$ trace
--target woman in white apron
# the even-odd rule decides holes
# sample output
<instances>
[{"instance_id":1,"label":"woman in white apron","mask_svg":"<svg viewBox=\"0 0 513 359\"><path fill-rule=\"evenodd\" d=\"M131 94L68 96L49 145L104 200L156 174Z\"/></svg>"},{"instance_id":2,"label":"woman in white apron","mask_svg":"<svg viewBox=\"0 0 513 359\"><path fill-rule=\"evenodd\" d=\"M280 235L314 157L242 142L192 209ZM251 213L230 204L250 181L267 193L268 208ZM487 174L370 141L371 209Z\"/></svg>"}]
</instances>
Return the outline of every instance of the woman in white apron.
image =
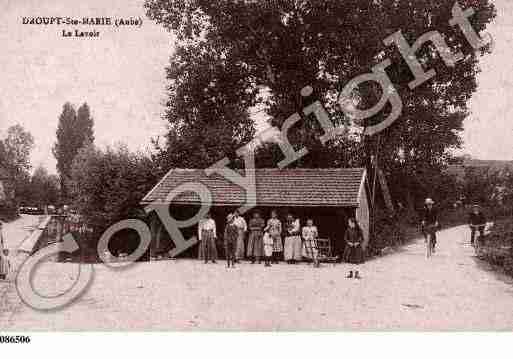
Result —
<instances>
[{"instance_id":1,"label":"woman in white apron","mask_svg":"<svg viewBox=\"0 0 513 359\"><path fill-rule=\"evenodd\" d=\"M299 219L295 219L291 213L287 217L286 230L286 234L284 246L284 258L287 263L292 264L296 263L302 259L302 241L300 233L300 223Z\"/></svg>"}]
</instances>

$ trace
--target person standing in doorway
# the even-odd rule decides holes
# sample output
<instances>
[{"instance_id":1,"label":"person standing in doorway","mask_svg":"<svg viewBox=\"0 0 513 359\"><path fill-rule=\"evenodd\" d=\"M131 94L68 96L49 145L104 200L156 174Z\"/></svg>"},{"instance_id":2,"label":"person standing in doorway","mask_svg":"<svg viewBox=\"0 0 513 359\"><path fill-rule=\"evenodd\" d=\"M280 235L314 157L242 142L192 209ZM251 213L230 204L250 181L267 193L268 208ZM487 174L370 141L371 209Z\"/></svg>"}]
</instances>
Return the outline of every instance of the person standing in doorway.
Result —
<instances>
[{"instance_id":1,"label":"person standing in doorway","mask_svg":"<svg viewBox=\"0 0 513 359\"><path fill-rule=\"evenodd\" d=\"M293 264L301 260L302 250L302 246L300 232L300 223L299 219L295 219L292 214L288 214L287 218L286 227L286 233L284 249L284 258L287 263Z\"/></svg>"},{"instance_id":2,"label":"person standing in doorway","mask_svg":"<svg viewBox=\"0 0 513 359\"><path fill-rule=\"evenodd\" d=\"M362 246L363 240L363 232L355 218L348 218L348 227L345 233L344 239L346 243L346 248L344 252L344 260L349 263L353 264L354 269L351 269L347 277L347 278L351 278L360 279L360 274L357 265L358 265L364 262L364 255Z\"/></svg>"},{"instance_id":3,"label":"person standing in doorway","mask_svg":"<svg viewBox=\"0 0 513 359\"><path fill-rule=\"evenodd\" d=\"M235 217L234 222L238 229L238 234L236 246L235 251L235 263L244 258L245 248L244 240L245 238L245 234L247 230L247 224L244 218L240 214L237 209L234 213Z\"/></svg>"},{"instance_id":4,"label":"person standing in doorway","mask_svg":"<svg viewBox=\"0 0 513 359\"><path fill-rule=\"evenodd\" d=\"M200 242L199 247L199 259L204 261L206 264L210 259L214 263L216 263L217 258L216 237L217 239L216 230L216 223L211 217L210 213L208 212L203 220L201 220L198 226L198 238Z\"/></svg>"},{"instance_id":5,"label":"person standing in doorway","mask_svg":"<svg viewBox=\"0 0 513 359\"><path fill-rule=\"evenodd\" d=\"M235 251L237 242L238 234L238 229L234 222L235 217L231 212L227 217L227 222L224 233L224 239L225 251L228 269L230 266L234 267L235 261Z\"/></svg>"},{"instance_id":6,"label":"person standing in doorway","mask_svg":"<svg viewBox=\"0 0 513 359\"><path fill-rule=\"evenodd\" d=\"M276 210L272 210L271 214L271 218L268 220L267 225L269 231L269 235L273 238L273 248L272 259L273 263L278 263L282 256L283 250L283 245L281 236L282 234L282 222L278 219L278 215Z\"/></svg>"},{"instance_id":7,"label":"person standing in doorway","mask_svg":"<svg viewBox=\"0 0 513 359\"><path fill-rule=\"evenodd\" d=\"M253 217L249 223L249 227L250 231L248 241L247 252L247 256L251 261L252 265L256 260L260 265L263 252L263 230L265 226L265 222L261 217L259 212L257 210L253 215Z\"/></svg>"}]
</instances>

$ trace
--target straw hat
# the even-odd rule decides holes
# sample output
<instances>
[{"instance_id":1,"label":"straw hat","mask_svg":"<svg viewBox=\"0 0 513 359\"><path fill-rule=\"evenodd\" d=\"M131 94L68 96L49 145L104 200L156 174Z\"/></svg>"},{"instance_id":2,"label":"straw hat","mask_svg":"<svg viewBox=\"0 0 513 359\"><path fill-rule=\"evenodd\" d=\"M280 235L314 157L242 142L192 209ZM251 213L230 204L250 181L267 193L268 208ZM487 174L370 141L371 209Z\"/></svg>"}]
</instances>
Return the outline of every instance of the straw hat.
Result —
<instances>
[{"instance_id":1,"label":"straw hat","mask_svg":"<svg viewBox=\"0 0 513 359\"><path fill-rule=\"evenodd\" d=\"M426 204L434 204L434 201L430 198L426 198L425 203Z\"/></svg>"}]
</instances>

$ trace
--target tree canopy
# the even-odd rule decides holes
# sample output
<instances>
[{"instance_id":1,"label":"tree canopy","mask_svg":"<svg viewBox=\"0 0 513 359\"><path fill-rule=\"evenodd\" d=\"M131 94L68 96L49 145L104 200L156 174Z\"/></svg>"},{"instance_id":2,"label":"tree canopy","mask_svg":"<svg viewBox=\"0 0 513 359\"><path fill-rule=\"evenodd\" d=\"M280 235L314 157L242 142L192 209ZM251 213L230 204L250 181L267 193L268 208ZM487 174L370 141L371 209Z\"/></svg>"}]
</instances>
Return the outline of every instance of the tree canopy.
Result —
<instances>
[{"instance_id":1,"label":"tree canopy","mask_svg":"<svg viewBox=\"0 0 513 359\"><path fill-rule=\"evenodd\" d=\"M125 147L109 148L105 151L97 148L91 144L80 149L73 162L71 180L72 204L83 217L86 223L94 229L96 233L101 233L110 225L117 221L139 215L140 208L139 203L142 198L158 180L158 173L154 167L154 162L149 158L141 154L131 152Z\"/></svg>"},{"instance_id":2,"label":"tree canopy","mask_svg":"<svg viewBox=\"0 0 513 359\"><path fill-rule=\"evenodd\" d=\"M20 125L16 124L8 128L5 139L0 139L0 171L3 178L5 175L7 181L3 181L2 188L0 189L3 193L0 199L0 219L10 219L16 216L17 210L17 203L23 200L25 193L25 187L26 179L30 177L30 172L31 167L30 160L30 154L34 145L34 137Z\"/></svg>"},{"instance_id":3,"label":"tree canopy","mask_svg":"<svg viewBox=\"0 0 513 359\"><path fill-rule=\"evenodd\" d=\"M94 133L93 131L94 121L90 114L89 106L85 103L78 108L78 113L70 102L64 104L63 109L59 117L59 124L56 132L57 140L53 148L53 153L57 161L57 169L59 173L61 182L61 195L65 201L68 194L67 185L71 177L71 168L73 160L81 147L94 141Z\"/></svg>"},{"instance_id":4,"label":"tree canopy","mask_svg":"<svg viewBox=\"0 0 513 359\"><path fill-rule=\"evenodd\" d=\"M355 159L363 166L369 161L361 152L379 154L379 164L389 177L394 177L404 192L416 192L427 176L440 175L440 168L450 159L452 150L461 146L462 122L469 112L468 101L477 88L476 79L479 58L488 48L476 53L457 26L450 26L454 2L441 2L437 0L404 1L388 0L305 1L297 0L258 1L222 0L146 0L147 15L177 36L176 50L170 61L167 74L170 84L166 120L170 123L169 142L165 155L168 166L206 167L221 157L233 153L240 141L252 135L250 110L258 108L271 125L281 126L285 119L297 111L303 119L295 125L289 139L296 147L308 147L309 155L296 162L297 166L322 167L354 165ZM394 124L378 135L364 141L349 134L354 133L351 119L344 115L338 103L338 95L350 79L364 73L387 58L392 61L386 70L403 103L401 116ZM431 42L427 43L415 53L426 71L433 68L437 75L412 90L408 85L415 78L395 45L384 45L383 40L399 30L410 44L428 31L438 31L453 53L462 52L464 57L453 67L447 67ZM316 100L321 100L335 125L350 127L350 131L323 146L317 139L320 129L315 119L303 115L302 108ZM475 12L470 21L475 31L480 33L495 16L495 9L490 0L459 0L462 9L472 7ZM367 108L381 98L381 90L367 82L354 94L358 107ZM281 155L274 145L266 145L259 153L258 164L266 166L279 161ZM387 108L370 119L367 124L381 121L391 110ZM301 97L300 90L309 84L315 90L311 96ZM413 195L422 195L434 189L426 189ZM341 152L360 155L345 155Z\"/></svg>"},{"instance_id":5,"label":"tree canopy","mask_svg":"<svg viewBox=\"0 0 513 359\"><path fill-rule=\"evenodd\" d=\"M6 137L0 147L0 155L2 158L2 163L12 179L15 180L18 175L29 171L31 167L30 162L30 154L34 145L34 139L30 132L26 131L21 125L17 124L8 128Z\"/></svg>"}]
</instances>

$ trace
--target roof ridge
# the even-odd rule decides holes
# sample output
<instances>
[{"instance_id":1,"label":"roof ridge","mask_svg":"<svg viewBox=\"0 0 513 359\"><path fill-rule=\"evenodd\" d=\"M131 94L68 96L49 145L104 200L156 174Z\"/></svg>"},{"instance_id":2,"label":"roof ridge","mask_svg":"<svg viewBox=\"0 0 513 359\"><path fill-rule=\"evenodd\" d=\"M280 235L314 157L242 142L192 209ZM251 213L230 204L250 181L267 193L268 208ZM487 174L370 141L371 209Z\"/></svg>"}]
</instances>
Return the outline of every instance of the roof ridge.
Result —
<instances>
[{"instance_id":1,"label":"roof ridge","mask_svg":"<svg viewBox=\"0 0 513 359\"><path fill-rule=\"evenodd\" d=\"M358 194L361 182L366 175L364 167L354 167L338 168L255 168L258 203L278 204L285 203L297 205L309 205L322 204L338 206L354 206L358 204ZM229 178L225 178L223 174L207 175L204 169L191 169L175 168L170 170L154 188L143 198L143 202L150 202L154 200L164 200L173 188L189 181L199 181L209 188L212 193L214 202L220 203L235 204L243 203L246 198L245 189ZM196 203L200 200L195 193L186 192L179 195L173 202ZM243 174L246 169L238 169L238 173Z\"/></svg>"},{"instance_id":2,"label":"roof ridge","mask_svg":"<svg viewBox=\"0 0 513 359\"><path fill-rule=\"evenodd\" d=\"M254 170L277 171L292 171L296 170L311 171L331 171L352 170L364 170L364 167L338 167L316 168L282 168L273 168L254 168ZM172 172L176 171L185 172L204 171L209 168L200 169L202 168L172 168L168 171ZM241 168L239 169L232 169L236 171L244 170L247 168Z\"/></svg>"}]
</instances>

